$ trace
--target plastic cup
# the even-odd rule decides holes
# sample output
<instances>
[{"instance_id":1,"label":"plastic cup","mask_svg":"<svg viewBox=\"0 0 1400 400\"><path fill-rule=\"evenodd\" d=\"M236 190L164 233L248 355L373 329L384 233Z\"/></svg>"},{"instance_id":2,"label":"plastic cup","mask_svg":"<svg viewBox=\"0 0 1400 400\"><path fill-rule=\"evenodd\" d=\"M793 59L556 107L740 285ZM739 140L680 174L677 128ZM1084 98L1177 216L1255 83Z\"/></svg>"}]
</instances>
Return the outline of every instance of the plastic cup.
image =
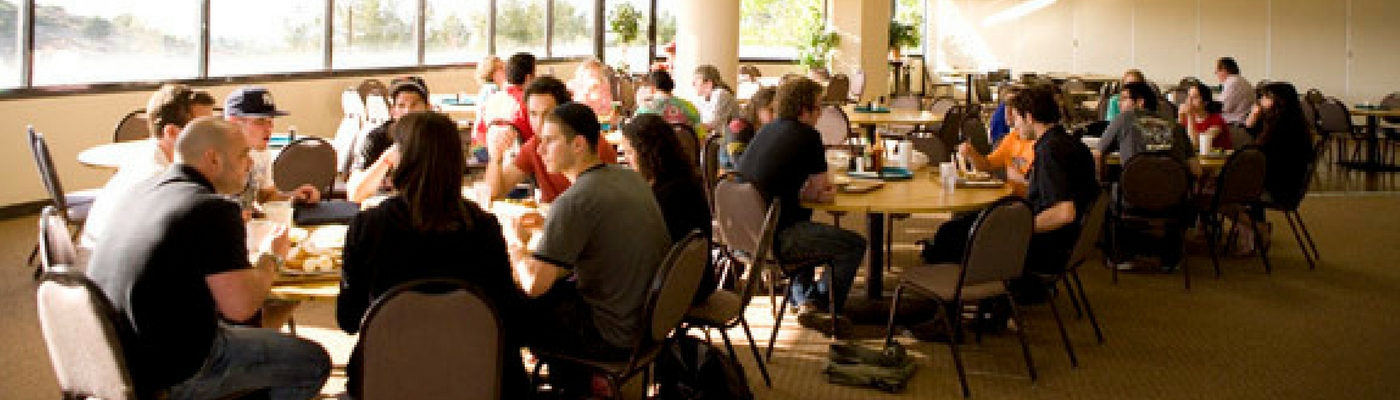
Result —
<instances>
[{"instance_id":1,"label":"plastic cup","mask_svg":"<svg viewBox=\"0 0 1400 400\"><path fill-rule=\"evenodd\" d=\"M1199 137L1198 141L1199 153L1202 154L1209 154L1212 149L1212 143L1214 138L1213 134L1202 133Z\"/></svg>"},{"instance_id":2,"label":"plastic cup","mask_svg":"<svg viewBox=\"0 0 1400 400\"><path fill-rule=\"evenodd\" d=\"M263 245L268 239L275 227L275 223L267 220L254 220L246 222L246 245L249 252L252 253L263 250Z\"/></svg>"},{"instance_id":3,"label":"plastic cup","mask_svg":"<svg viewBox=\"0 0 1400 400\"><path fill-rule=\"evenodd\" d=\"M945 192L951 192L955 189L957 174L956 165L952 162L941 162L939 165L939 174L943 184Z\"/></svg>"},{"instance_id":4,"label":"plastic cup","mask_svg":"<svg viewBox=\"0 0 1400 400\"><path fill-rule=\"evenodd\" d=\"M268 221L284 225L288 227L293 226L294 218L294 214L293 207L289 201L274 201L265 203L262 207Z\"/></svg>"}]
</instances>

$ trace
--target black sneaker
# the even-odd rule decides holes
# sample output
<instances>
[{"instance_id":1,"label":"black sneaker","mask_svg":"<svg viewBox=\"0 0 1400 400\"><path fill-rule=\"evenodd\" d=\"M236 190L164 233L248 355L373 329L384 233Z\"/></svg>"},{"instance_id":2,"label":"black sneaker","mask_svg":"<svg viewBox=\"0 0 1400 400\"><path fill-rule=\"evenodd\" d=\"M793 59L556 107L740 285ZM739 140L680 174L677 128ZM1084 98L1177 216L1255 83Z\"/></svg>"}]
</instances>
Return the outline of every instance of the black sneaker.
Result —
<instances>
[{"instance_id":1,"label":"black sneaker","mask_svg":"<svg viewBox=\"0 0 1400 400\"><path fill-rule=\"evenodd\" d=\"M801 326L822 332L825 336L832 336L832 317L827 313L810 312L798 314L798 321ZM837 316L835 321L837 337L849 337L853 330L853 326L849 318L842 316Z\"/></svg>"}]
</instances>

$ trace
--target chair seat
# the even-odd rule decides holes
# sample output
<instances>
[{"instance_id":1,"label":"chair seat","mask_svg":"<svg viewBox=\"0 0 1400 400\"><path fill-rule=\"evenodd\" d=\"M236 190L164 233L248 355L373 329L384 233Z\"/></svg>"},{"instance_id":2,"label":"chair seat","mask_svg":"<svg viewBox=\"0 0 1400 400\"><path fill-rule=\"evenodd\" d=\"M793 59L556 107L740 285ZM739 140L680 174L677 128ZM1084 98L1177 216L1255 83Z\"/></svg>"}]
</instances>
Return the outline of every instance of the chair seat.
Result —
<instances>
[{"instance_id":1,"label":"chair seat","mask_svg":"<svg viewBox=\"0 0 1400 400\"><path fill-rule=\"evenodd\" d=\"M90 189L71 193L64 195L69 208L66 216L69 221L75 224L80 224L86 221L87 217L100 189Z\"/></svg>"},{"instance_id":2,"label":"chair seat","mask_svg":"<svg viewBox=\"0 0 1400 400\"><path fill-rule=\"evenodd\" d=\"M692 306L686 316L685 320L710 326L722 326L741 315L743 308L741 296L736 293L724 290L714 291L702 304Z\"/></svg>"},{"instance_id":3,"label":"chair seat","mask_svg":"<svg viewBox=\"0 0 1400 400\"><path fill-rule=\"evenodd\" d=\"M909 286L923 292L934 295L942 299L952 299L958 287L961 270L961 266L957 264L937 264L927 267L912 268L904 271L901 276L901 285ZM967 300L977 300L1006 294L1005 286L1000 282L987 282L978 284L963 287L962 299Z\"/></svg>"}]
</instances>

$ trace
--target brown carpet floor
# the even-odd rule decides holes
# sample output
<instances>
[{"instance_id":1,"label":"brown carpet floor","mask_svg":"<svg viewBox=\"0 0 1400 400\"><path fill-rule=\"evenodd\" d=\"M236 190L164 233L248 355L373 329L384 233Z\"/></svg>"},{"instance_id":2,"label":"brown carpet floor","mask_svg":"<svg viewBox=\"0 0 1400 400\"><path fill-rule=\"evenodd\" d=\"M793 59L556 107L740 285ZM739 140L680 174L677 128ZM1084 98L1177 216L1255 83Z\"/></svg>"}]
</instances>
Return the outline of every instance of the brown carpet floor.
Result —
<instances>
[{"instance_id":1,"label":"brown carpet floor","mask_svg":"<svg viewBox=\"0 0 1400 400\"><path fill-rule=\"evenodd\" d=\"M1310 272L1281 215L1273 214L1273 275L1265 275L1257 258L1225 258L1223 278L1213 279L1209 259L1198 251L1189 260L1195 278L1192 291L1184 291L1180 274L1134 273L1121 275L1118 284L1111 283L1110 272L1096 263L1082 270L1088 294L1104 327L1107 343L1097 344L1086 320L1076 320L1067 303L1061 303L1081 365L1071 369L1047 306L1030 307L1025 326L1041 378L1033 385L1027 378L1014 335L988 335L982 343L963 346L973 396L980 398L1105 399L1388 399L1400 392L1400 354L1400 270L1394 268L1400 261L1400 196L1383 194L1325 195L1310 196L1302 209L1324 258L1318 269ZM959 389L948 348L945 344L920 342L907 335L898 336L916 359L919 369L905 392L897 394L827 384L821 372L829 339L799 326L791 315L785 321L771 366L775 386L765 389L747 347L737 349L760 399L959 398ZM0 399L42 399L59 397L34 312L33 285L23 261L33 244L35 217L0 221L0 275ZM297 313L300 334L323 343L342 366L354 339L335 330L333 302L306 303ZM895 266L910 266L916 258L912 239L930 236L938 219L918 217L898 224ZM766 298L759 298L748 311L757 337L764 342L772 325ZM878 345L884 326L860 325L857 330L862 343ZM344 382L336 376L324 392L338 393ZM863 219L846 217L843 225L863 226ZM736 345L747 346L740 330L734 330ZM863 296L860 286L852 296Z\"/></svg>"}]
</instances>

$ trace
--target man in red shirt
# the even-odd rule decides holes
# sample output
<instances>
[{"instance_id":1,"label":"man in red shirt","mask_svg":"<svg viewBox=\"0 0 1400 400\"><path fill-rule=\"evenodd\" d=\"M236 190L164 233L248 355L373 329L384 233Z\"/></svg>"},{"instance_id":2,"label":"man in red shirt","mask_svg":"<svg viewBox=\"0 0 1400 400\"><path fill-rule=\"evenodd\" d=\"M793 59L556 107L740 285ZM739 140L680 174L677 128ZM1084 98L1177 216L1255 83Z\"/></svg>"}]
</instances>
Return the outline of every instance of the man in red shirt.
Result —
<instances>
[{"instance_id":1,"label":"man in red shirt","mask_svg":"<svg viewBox=\"0 0 1400 400\"><path fill-rule=\"evenodd\" d=\"M488 146L488 131L492 126L508 125L514 128L521 140L530 140L534 134L526 108L524 91L526 87L536 78L536 59L532 54L523 52L512 55L506 63L507 86L501 91L494 93L478 105L478 113L484 113L483 123L477 124L474 128L473 143L478 146Z\"/></svg>"},{"instance_id":2,"label":"man in red shirt","mask_svg":"<svg viewBox=\"0 0 1400 400\"><path fill-rule=\"evenodd\" d=\"M539 145L538 139L532 136L525 140L514 159L506 163L505 154L516 141L517 130L502 125L490 129L488 150L490 155L485 176L491 199L499 199L528 176L534 176L537 188L540 192L540 203L550 203L570 186L570 181L562 174L548 172L543 161L537 152ZM565 84L556 78L547 76L533 80L524 91L529 120L527 129L541 129L545 115L558 105L571 102L571 96ZM596 147L599 158L606 163L615 163L617 156L613 145L602 143Z\"/></svg>"}]
</instances>

